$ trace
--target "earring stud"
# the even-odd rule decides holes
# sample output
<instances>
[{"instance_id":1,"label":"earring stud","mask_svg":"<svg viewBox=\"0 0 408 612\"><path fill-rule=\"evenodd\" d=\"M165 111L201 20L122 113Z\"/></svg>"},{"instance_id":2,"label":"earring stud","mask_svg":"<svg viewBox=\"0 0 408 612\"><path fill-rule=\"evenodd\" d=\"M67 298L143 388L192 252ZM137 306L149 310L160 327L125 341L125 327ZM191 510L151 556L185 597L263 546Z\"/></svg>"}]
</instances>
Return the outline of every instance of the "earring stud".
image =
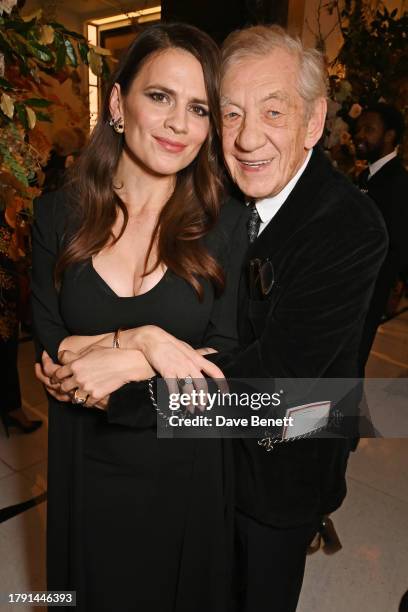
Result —
<instances>
[{"instance_id":1,"label":"earring stud","mask_svg":"<svg viewBox=\"0 0 408 612\"><path fill-rule=\"evenodd\" d=\"M112 117L109 122L109 125L113 128L116 133L122 134L124 131L124 123L122 117L115 119Z\"/></svg>"}]
</instances>

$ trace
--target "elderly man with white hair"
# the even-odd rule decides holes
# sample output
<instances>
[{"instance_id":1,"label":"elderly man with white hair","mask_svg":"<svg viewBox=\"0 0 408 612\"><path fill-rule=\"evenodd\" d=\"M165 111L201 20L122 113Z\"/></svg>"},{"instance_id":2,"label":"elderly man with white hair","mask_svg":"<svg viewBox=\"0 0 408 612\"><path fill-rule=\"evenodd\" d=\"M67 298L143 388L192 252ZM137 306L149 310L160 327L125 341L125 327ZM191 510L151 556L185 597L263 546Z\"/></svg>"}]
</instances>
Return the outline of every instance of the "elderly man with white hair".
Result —
<instances>
[{"instance_id":1,"label":"elderly man with white hair","mask_svg":"<svg viewBox=\"0 0 408 612\"><path fill-rule=\"evenodd\" d=\"M254 26L231 34L224 43L221 91L224 157L230 176L244 194L250 210L248 228L250 245L243 278L240 311L241 348L235 353L218 357L218 363L228 377L280 378L352 378L358 376L357 361L359 344L365 317L378 271L387 249L387 238L383 222L372 203L335 169L318 146L324 127L326 111L326 84L324 63L318 50L304 49L301 43L276 26ZM238 609L242 612L293 612L296 608L302 584L307 546L317 530L323 516L338 508L346 495L345 473L350 445L348 438L314 439L275 444L270 453L254 439L235 440Z\"/></svg>"}]
</instances>

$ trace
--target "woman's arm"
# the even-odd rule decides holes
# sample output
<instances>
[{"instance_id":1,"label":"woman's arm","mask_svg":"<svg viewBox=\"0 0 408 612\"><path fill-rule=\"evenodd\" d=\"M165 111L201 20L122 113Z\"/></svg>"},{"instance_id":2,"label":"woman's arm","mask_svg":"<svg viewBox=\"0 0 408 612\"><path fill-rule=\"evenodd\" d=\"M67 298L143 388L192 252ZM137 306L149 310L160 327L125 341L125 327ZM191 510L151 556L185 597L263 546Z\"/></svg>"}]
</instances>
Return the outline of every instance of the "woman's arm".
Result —
<instances>
[{"instance_id":1,"label":"woman's arm","mask_svg":"<svg viewBox=\"0 0 408 612\"><path fill-rule=\"evenodd\" d=\"M77 337L72 337L61 316L59 304L59 298L54 281L54 272L57 259L63 244L63 239L65 232L66 204L63 192L55 192L44 196L34 202L34 221L32 233L33 245L32 298L33 321L37 360L43 366L36 365L36 373L38 377L46 386L48 392L62 402L71 400L66 391L60 389L59 385L54 385L50 379L58 369L58 353L62 346L69 346L71 337L73 341L72 347L76 348L88 346L102 340L105 336L86 337L86 341L81 344L75 344ZM134 372L134 379L143 379L153 373L146 360L140 355L139 361L133 360L135 371L140 365L140 370ZM44 361L40 360L44 354Z\"/></svg>"},{"instance_id":2,"label":"woman's arm","mask_svg":"<svg viewBox=\"0 0 408 612\"><path fill-rule=\"evenodd\" d=\"M67 350L76 353L81 353L89 349L101 347L106 348L112 348L114 344L115 332L90 336L72 335L63 339L59 347L59 352ZM146 343L147 338L158 339L159 332L160 328L152 325L148 325L135 328L117 331L116 338L119 342L121 348L142 350ZM178 340L163 330L161 330L167 338L172 340L177 344Z\"/></svg>"},{"instance_id":3,"label":"woman's arm","mask_svg":"<svg viewBox=\"0 0 408 612\"><path fill-rule=\"evenodd\" d=\"M102 334L91 336L85 336L71 335L63 339L60 344L57 352L68 351L75 353L80 353L90 348L95 345L102 346L108 348L113 346L114 332L106 334Z\"/></svg>"},{"instance_id":4,"label":"woman's arm","mask_svg":"<svg viewBox=\"0 0 408 612\"><path fill-rule=\"evenodd\" d=\"M176 380L190 376L194 379L195 386L206 390L205 375L217 379L223 379L222 371L215 365L208 361L188 345L159 328L154 326L145 326L132 331L133 341L140 349L106 347L95 344L79 355L66 351L60 354L60 362L64 365L55 371L51 379L54 384L60 383L60 388L63 393L71 393L78 388L89 397L87 401L87 405L95 405L103 398L128 383L141 380L137 377L142 376L144 380L158 374L165 378L171 392L177 392Z\"/></svg>"},{"instance_id":5,"label":"woman's arm","mask_svg":"<svg viewBox=\"0 0 408 612\"><path fill-rule=\"evenodd\" d=\"M37 362L41 359L42 350L45 350L56 363L60 343L70 335L60 315L58 296L54 282L54 275L55 265L62 243L64 228L65 204L60 194L58 192L48 194L34 201L34 221L32 231L32 308L34 335L36 344Z\"/></svg>"}]
</instances>

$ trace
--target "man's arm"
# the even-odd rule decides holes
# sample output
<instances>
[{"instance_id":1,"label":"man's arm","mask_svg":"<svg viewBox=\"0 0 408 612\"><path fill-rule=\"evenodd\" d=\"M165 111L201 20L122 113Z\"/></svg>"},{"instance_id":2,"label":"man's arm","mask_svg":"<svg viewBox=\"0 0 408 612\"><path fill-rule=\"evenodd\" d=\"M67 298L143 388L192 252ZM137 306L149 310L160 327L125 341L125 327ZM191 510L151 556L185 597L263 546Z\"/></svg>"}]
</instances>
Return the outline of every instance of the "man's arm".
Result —
<instances>
[{"instance_id":1,"label":"man's arm","mask_svg":"<svg viewBox=\"0 0 408 612\"><path fill-rule=\"evenodd\" d=\"M222 368L226 377L287 378L317 378L323 375L352 334L356 332L356 321L362 321L367 310L376 278L387 249L387 238L381 229L369 229L363 232L351 231L345 236L338 233L339 229L333 226L330 232L312 232L318 239L300 242L292 265L297 266L289 284L281 288L282 294L276 306L266 315L265 326L259 338L244 349L227 355L210 357Z\"/></svg>"}]
</instances>

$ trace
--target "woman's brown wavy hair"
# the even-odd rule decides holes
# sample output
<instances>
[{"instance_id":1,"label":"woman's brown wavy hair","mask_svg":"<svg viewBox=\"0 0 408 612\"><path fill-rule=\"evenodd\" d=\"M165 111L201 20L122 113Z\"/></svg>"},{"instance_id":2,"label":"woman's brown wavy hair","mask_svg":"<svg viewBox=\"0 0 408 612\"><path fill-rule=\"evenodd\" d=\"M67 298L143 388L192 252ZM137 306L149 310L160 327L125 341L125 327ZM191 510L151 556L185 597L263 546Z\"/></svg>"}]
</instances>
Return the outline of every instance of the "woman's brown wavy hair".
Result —
<instances>
[{"instance_id":1,"label":"woman's brown wavy hair","mask_svg":"<svg viewBox=\"0 0 408 612\"><path fill-rule=\"evenodd\" d=\"M115 132L109 125L110 116L109 103L114 83L119 83L122 94L126 96L135 77L151 55L172 48L179 48L192 54L202 65L209 108L210 129L209 134L198 155L192 163L177 174L175 189L159 216L146 259L157 239L158 258L154 268L161 262L192 285L201 300L203 292L199 277L209 280L213 285L217 293L223 289L224 279L222 270L205 246L203 238L214 225L218 216L222 191L222 174L219 160L220 140L220 126L218 92L219 88L219 51L213 40L205 33L189 24L155 24L142 32L131 45L106 91L102 111L86 147L72 171L68 188L74 209L75 230L58 260L55 273L56 283L60 284L64 270L71 264L86 261L101 250L112 237L112 229L119 207L123 214L124 222L116 241L123 235L128 221L128 213L125 205L114 191L113 181L124 144L124 136Z\"/></svg>"}]
</instances>

